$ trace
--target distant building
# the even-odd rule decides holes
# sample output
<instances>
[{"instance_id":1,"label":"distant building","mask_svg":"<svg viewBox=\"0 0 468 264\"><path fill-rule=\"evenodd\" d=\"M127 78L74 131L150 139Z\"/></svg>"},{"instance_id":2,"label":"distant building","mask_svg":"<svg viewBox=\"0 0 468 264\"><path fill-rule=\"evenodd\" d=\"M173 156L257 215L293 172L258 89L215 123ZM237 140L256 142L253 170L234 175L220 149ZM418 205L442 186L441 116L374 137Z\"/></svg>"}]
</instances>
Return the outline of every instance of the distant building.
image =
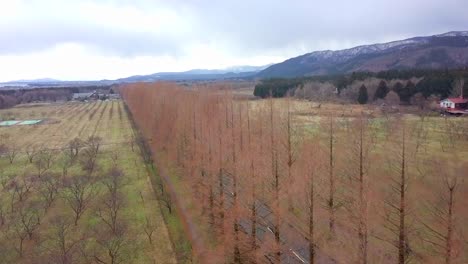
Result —
<instances>
[{"instance_id":1,"label":"distant building","mask_svg":"<svg viewBox=\"0 0 468 264\"><path fill-rule=\"evenodd\" d=\"M115 100L116 99L120 99L120 95L118 94L109 94L107 95L109 100L110 98L111 100L114 99Z\"/></svg>"},{"instance_id":2,"label":"distant building","mask_svg":"<svg viewBox=\"0 0 468 264\"><path fill-rule=\"evenodd\" d=\"M440 106L442 109L451 110L466 110L468 107L468 99L460 98L448 98L441 101L440 102Z\"/></svg>"},{"instance_id":3,"label":"distant building","mask_svg":"<svg viewBox=\"0 0 468 264\"><path fill-rule=\"evenodd\" d=\"M458 115L468 114L468 99L464 99L463 97L460 97L456 98L448 98L441 101L440 102L440 107L443 112L448 114L455 115L460 116Z\"/></svg>"},{"instance_id":4,"label":"distant building","mask_svg":"<svg viewBox=\"0 0 468 264\"><path fill-rule=\"evenodd\" d=\"M92 99L94 99L96 92L90 92L88 93L74 93L72 99L72 100L77 101L82 101Z\"/></svg>"}]
</instances>

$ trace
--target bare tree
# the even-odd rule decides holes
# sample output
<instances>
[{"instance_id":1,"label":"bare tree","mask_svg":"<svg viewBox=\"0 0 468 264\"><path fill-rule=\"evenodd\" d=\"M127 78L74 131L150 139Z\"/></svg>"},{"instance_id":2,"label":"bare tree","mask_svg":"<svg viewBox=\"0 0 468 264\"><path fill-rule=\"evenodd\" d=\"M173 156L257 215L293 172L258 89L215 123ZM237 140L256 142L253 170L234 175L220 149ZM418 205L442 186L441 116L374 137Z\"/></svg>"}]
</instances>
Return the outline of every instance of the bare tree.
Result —
<instances>
[{"instance_id":1,"label":"bare tree","mask_svg":"<svg viewBox=\"0 0 468 264\"><path fill-rule=\"evenodd\" d=\"M409 207L407 195L408 193L409 180L408 163L411 156L410 152L408 148L406 125L403 123L401 126L398 144L398 149L399 153L395 153L395 160L390 162L390 169L394 175L392 175L390 189L391 191L385 200L385 207L386 211L385 216L385 222L384 226L390 233L390 237L381 239L388 242L396 248L398 253L398 264L404 264L408 262L412 252L409 242L409 237L410 225L408 220L409 212Z\"/></svg>"},{"instance_id":2,"label":"bare tree","mask_svg":"<svg viewBox=\"0 0 468 264\"><path fill-rule=\"evenodd\" d=\"M407 186L408 182L407 178L406 161L406 142L405 127L403 124L403 129L401 149L401 167L399 187L398 189L400 196L398 211L399 220L398 223L398 230L399 234L398 241L398 248L399 264L404 264L406 263L409 252L407 233L407 226L406 222L407 210L406 212L407 206L406 198Z\"/></svg>"},{"instance_id":3,"label":"bare tree","mask_svg":"<svg viewBox=\"0 0 468 264\"><path fill-rule=\"evenodd\" d=\"M25 152L26 152L29 163L33 163L35 156L36 158L37 152L38 151L36 146L29 146L27 147Z\"/></svg>"},{"instance_id":4,"label":"bare tree","mask_svg":"<svg viewBox=\"0 0 468 264\"><path fill-rule=\"evenodd\" d=\"M68 172L69 168L73 165L74 160L72 156L69 155L70 153L66 151L63 151L61 157L59 161L59 164L62 171L62 178L64 178L68 176Z\"/></svg>"},{"instance_id":5,"label":"bare tree","mask_svg":"<svg viewBox=\"0 0 468 264\"><path fill-rule=\"evenodd\" d=\"M158 192L157 193L157 200L167 209L169 214L172 214L173 208L172 201L170 196L168 192L166 192L163 184L161 183L160 182L160 187Z\"/></svg>"},{"instance_id":6,"label":"bare tree","mask_svg":"<svg viewBox=\"0 0 468 264\"><path fill-rule=\"evenodd\" d=\"M20 203L24 201L27 195L28 194L29 194L32 187L32 183L34 182L34 176L30 176L24 175L21 177L17 177L10 181L6 188L11 194L11 210L13 213L14 209L13 207L14 205L16 196Z\"/></svg>"},{"instance_id":7,"label":"bare tree","mask_svg":"<svg viewBox=\"0 0 468 264\"><path fill-rule=\"evenodd\" d=\"M221 231L221 235L224 235L224 231L225 211L224 204L225 200L224 195L224 188L223 175L224 171L223 166L224 153L223 138L222 124L220 119L218 126L218 149L219 147L218 154L219 159L218 168L218 182L219 204L219 217L220 221L219 226L219 230ZM227 125L227 119L226 121L226 127ZM226 111L226 116L227 114L227 109Z\"/></svg>"},{"instance_id":8,"label":"bare tree","mask_svg":"<svg viewBox=\"0 0 468 264\"><path fill-rule=\"evenodd\" d=\"M10 140L10 135L8 134L0 134L0 158L7 155L9 150L8 146L9 138Z\"/></svg>"},{"instance_id":9,"label":"bare tree","mask_svg":"<svg viewBox=\"0 0 468 264\"><path fill-rule=\"evenodd\" d=\"M207 137L208 143L208 171L207 169L209 183L208 181L209 188L208 195L209 218L209 223L212 229L216 228L215 227L215 191L214 193L215 184L213 168L214 164L213 163L214 157L213 152L214 152L212 144L213 141L211 136L212 130L211 126L208 129L208 139Z\"/></svg>"},{"instance_id":10,"label":"bare tree","mask_svg":"<svg viewBox=\"0 0 468 264\"><path fill-rule=\"evenodd\" d=\"M15 175L13 174L6 174L2 172L0 172L0 183L5 190L7 186L14 177L15 179Z\"/></svg>"},{"instance_id":11,"label":"bare tree","mask_svg":"<svg viewBox=\"0 0 468 264\"><path fill-rule=\"evenodd\" d=\"M112 163L112 167L117 168L119 164L119 151L117 150L112 151L109 155Z\"/></svg>"},{"instance_id":12,"label":"bare tree","mask_svg":"<svg viewBox=\"0 0 468 264\"><path fill-rule=\"evenodd\" d=\"M456 209L455 205L457 192L459 184L459 176L463 173L465 168L461 168L452 172L447 168L451 167L446 163L443 163L436 161L432 167L437 176L442 176L442 184L438 185L439 193L439 197L437 202L433 203L427 207L432 220L431 222L422 222L427 231L427 237L422 239L434 246L434 251L443 256L446 264L450 264L455 260L454 239L456 226L455 222L456 214Z\"/></svg>"},{"instance_id":13,"label":"bare tree","mask_svg":"<svg viewBox=\"0 0 468 264\"><path fill-rule=\"evenodd\" d=\"M27 231L24 229L24 225L14 217L10 222L12 226L9 228L9 232L7 235L11 240L15 241L14 246L15 250L21 259L23 257L24 247L24 241L27 239L28 235Z\"/></svg>"},{"instance_id":14,"label":"bare tree","mask_svg":"<svg viewBox=\"0 0 468 264\"><path fill-rule=\"evenodd\" d=\"M114 235L117 231L118 223L120 218L119 215L124 203L124 197L121 193L121 190L124 185L123 178L123 172L120 170L114 167L109 172L106 178L103 182L105 189L104 199L103 199L100 207L97 212L98 215L105 225L107 225L111 231Z\"/></svg>"},{"instance_id":15,"label":"bare tree","mask_svg":"<svg viewBox=\"0 0 468 264\"><path fill-rule=\"evenodd\" d=\"M73 211L75 216L74 221L75 226L77 225L80 218L85 211L88 207L92 198L95 193L95 184L93 180L90 176L84 175L79 176L75 176L67 179L64 185L65 189L64 194L64 198L69 206Z\"/></svg>"},{"instance_id":16,"label":"bare tree","mask_svg":"<svg viewBox=\"0 0 468 264\"><path fill-rule=\"evenodd\" d=\"M287 163L287 172L288 186L286 189L288 190L292 188L294 182L294 178L292 172L294 163L296 162L297 150L298 134L295 128L293 127L292 116L290 97L288 96L286 101L287 105L286 121L285 119L286 126L285 131L286 139L283 143L285 146L287 160L286 165ZM288 207L289 211L294 211L294 206L293 201L289 193L287 193L288 201Z\"/></svg>"},{"instance_id":17,"label":"bare tree","mask_svg":"<svg viewBox=\"0 0 468 264\"><path fill-rule=\"evenodd\" d=\"M331 115L328 121L328 129L328 147L329 151L328 156L329 157L328 161L329 165L328 170L329 190L327 202L327 209L329 212L329 231L331 236L334 236L335 230L335 213L337 206L335 199L336 190L335 169L335 161L334 157L335 153L334 154L335 148L335 121Z\"/></svg>"},{"instance_id":18,"label":"bare tree","mask_svg":"<svg viewBox=\"0 0 468 264\"><path fill-rule=\"evenodd\" d=\"M274 105L273 98L269 98L269 110L270 128L271 160L273 183L273 206L275 214L274 232L275 242L275 254L274 258L276 263L281 263L281 252L280 229L281 218L280 205L280 185L279 162L277 146L277 139L275 135L275 124Z\"/></svg>"},{"instance_id":19,"label":"bare tree","mask_svg":"<svg viewBox=\"0 0 468 264\"><path fill-rule=\"evenodd\" d=\"M51 168L54 156L55 156L55 152L49 149L45 148L41 148L36 154L36 158L33 162L37 170L37 174L39 178L47 171Z\"/></svg>"},{"instance_id":20,"label":"bare tree","mask_svg":"<svg viewBox=\"0 0 468 264\"><path fill-rule=\"evenodd\" d=\"M257 227L258 229L257 222L257 193L256 191L258 178L257 173L255 169L254 158L255 153L254 152L254 145L252 141L252 133L253 135L250 113L250 106L251 105L247 104L247 132L248 150L250 154L249 156L250 162L249 171L251 183L251 200L250 211L251 231L250 229L251 235L251 249L253 257L251 262L256 263L257 261L257 251L258 247L257 240Z\"/></svg>"},{"instance_id":21,"label":"bare tree","mask_svg":"<svg viewBox=\"0 0 468 264\"><path fill-rule=\"evenodd\" d=\"M48 208L51 206L57 195L61 184L60 185L59 176L54 174L45 174L39 181L40 185L39 190L38 190L43 200L45 205L44 207L46 212L47 212Z\"/></svg>"},{"instance_id":22,"label":"bare tree","mask_svg":"<svg viewBox=\"0 0 468 264\"><path fill-rule=\"evenodd\" d=\"M7 153L6 151L10 164L14 164L13 163L18 154L18 149L17 145L12 142L7 147Z\"/></svg>"},{"instance_id":23,"label":"bare tree","mask_svg":"<svg viewBox=\"0 0 468 264\"><path fill-rule=\"evenodd\" d=\"M369 150L364 138L367 130L367 126L363 124L364 120L363 120L362 113L359 122L359 138L357 141L357 147L359 155L358 183L359 187L359 202L358 209L359 207L358 227L359 247L359 251L360 263L367 264L368 260L368 194L367 181L368 161L368 152Z\"/></svg>"},{"instance_id":24,"label":"bare tree","mask_svg":"<svg viewBox=\"0 0 468 264\"><path fill-rule=\"evenodd\" d=\"M91 150L92 152L96 153L96 156L99 153L100 147L102 143L102 138L97 136L92 136L88 138L85 143L87 148Z\"/></svg>"},{"instance_id":25,"label":"bare tree","mask_svg":"<svg viewBox=\"0 0 468 264\"><path fill-rule=\"evenodd\" d=\"M6 222L7 214L7 213L3 205L4 204L0 204L0 228L4 226Z\"/></svg>"},{"instance_id":26,"label":"bare tree","mask_svg":"<svg viewBox=\"0 0 468 264\"><path fill-rule=\"evenodd\" d=\"M7 146L4 144L0 144L0 158L1 158L7 154L8 150Z\"/></svg>"},{"instance_id":27,"label":"bare tree","mask_svg":"<svg viewBox=\"0 0 468 264\"><path fill-rule=\"evenodd\" d=\"M316 225L316 214L317 186L317 172L319 171L320 157L323 154L317 143L315 138L307 138L304 143L301 160L302 168L302 173L300 174L303 178L300 181L304 183L300 191L304 193L305 209L307 218L308 230L307 234L309 255L309 263L314 264L316 261L316 239L315 235Z\"/></svg>"},{"instance_id":28,"label":"bare tree","mask_svg":"<svg viewBox=\"0 0 468 264\"><path fill-rule=\"evenodd\" d=\"M97 163L97 159L99 152L102 139L99 137L92 136L88 138L88 139L85 143L86 147L82 150L83 156L81 163L82 167L84 171L86 171L90 176L95 171Z\"/></svg>"},{"instance_id":29,"label":"bare tree","mask_svg":"<svg viewBox=\"0 0 468 264\"><path fill-rule=\"evenodd\" d=\"M238 198L238 177L237 166L238 166L237 162L236 139L235 130L236 132L236 125L234 116L234 112L233 100L231 100L231 110L230 108L231 116L230 126L231 132L231 143L232 167L232 171L231 176L233 185L232 188L233 203L232 212L233 218L234 244L233 249L234 259L234 263L241 263L241 255L239 245L239 230L238 215L239 211Z\"/></svg>"},{"instance_id":30,"label":"bare tree","mask_svg":"<svg viewBox=\"0 0 468 264\"><path fill-rule=\"evenodd\" d=\"M369 156L372 146L372 136L368 125L368 121L364 116L362 112L360 116L353 122L348 133L350 135L349 142L351 144L349 148L350 152L348 156L349 158L349 166L347 170L349 174L350 183L347 189L350 194L349 201L346 205L346 207L349 211L351 220L355 223L357 236L359 241L358 246L358 251L359 263L367 264L368 260L368 202L369 204L368 194L369 190L368 185Z\"/></svg>"},{"instance_id":31,"label":"bare tree","mask_svg":"<svg viewBox=\"0 0 468 264\"><path fill-rule=\"evenodd\" d=\"M148 239L148 241L152 246L153 242L153 234L156 230L156 227L152 221L147 217L145 217L144 231Z\"/></svg>"},{"instance_id":32,"label":"bare tree","mask_svg":"<svg viewBox=\"0 0 468 264\"><path fill-rule=\"evenodd\" d=\"M82 140L78 138L75 138L69 142L67 146L68 146L69 156L70 156L72 161L76 160L77 156L78 157L80 150L83 146L83 144Z\"/></svg>"},{"instance_id":33,"label":"bare tree","mask_svg":"<svg viewBox=\"0 0 468 264\"><path fill-rule=\"evenodd\" d=\"M23 206L20 206L18 212L17 220L15 221L19 221L22 226L23 230L25 231L29 238L31 240L35 230L36 230L40 223L40 218L39 213L36 209L31 207L27 208Z\"/></svg>"},{"instance_id":34,"label":"bare tree","mask_svg":"<svg viewBox=\"0 0 468 264\"><path fill-rule=\"evenodd\" d=\"M454 97L462 97L462 98L467 95L464 94L464 89L465 81L463 78L459 78L455 80L452 85L453 88L452 89L451 96Z\"/></svg>"},{"instance_id":35,"label":"bare tree","mask_svg":"<svg viewBox=\"0 0 468 264\"><path fill-rule=\"evenodd\" d=\"M73 223L67 218L61 217L57 217L51 220L51 230L47 238L48 243L43 243L44 251L48 251L48 263L67 264L71 264L76 262L76 256L78 253L78 248L79 244L83 242L83 237L77 237L73 235L72 227Z\"/></svg>"},{"instance_id":36,"label":"bare tree","mask_svg":"<svg viewBox=\"0 0 468 264\"><path fill-rule=\"evenodd\" d=\"M116 233L106 232L101 232L97 234L97 242L103 250L104 254L101 252L96 252L93 257L96 263L107 264L114 264L127 263L131 261L132 255L129 249L131 244L131 240L126 237L127 233L127 228L124 224L119 224Z\"/></svg>"}]
</instances>

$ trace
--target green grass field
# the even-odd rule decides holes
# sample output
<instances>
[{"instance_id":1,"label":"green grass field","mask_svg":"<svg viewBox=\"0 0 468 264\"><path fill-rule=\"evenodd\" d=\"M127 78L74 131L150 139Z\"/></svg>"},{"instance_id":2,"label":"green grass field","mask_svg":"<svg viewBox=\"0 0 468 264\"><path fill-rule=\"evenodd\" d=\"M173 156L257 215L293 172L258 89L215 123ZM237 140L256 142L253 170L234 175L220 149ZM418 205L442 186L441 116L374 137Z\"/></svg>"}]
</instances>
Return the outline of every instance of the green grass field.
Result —
<instances>
[{"instance_id":1,"label":"green grass field","mask_svg":"<svg viewBox=\"0 0 468 264\"><path fill-rule=\"evenodd\" d=\"M0 159L0 177L2 184L0 188L0 263L93 263L98 259L108 263L176 263L175 256L167 229L146 168L137 146L131 143L134 133L132 125L121 101L96 101L87 103L68 103L18 107L0 111L0 120L12 120L43 119L42 124L4 127L0 127L0 145L6 146ZM67 143L73 139L78 138L84 141L93 136L101 138L102 142L97 157L97 167L92 171L93 185L90 191L88 206L79 220L77 227L73 223L73 211L66 199L70 194L62 180L82 177L86 174L82 164L86 147L82 147L77 159L64 173L63 168L68 152ZM104 205L107 196L104 179L112 167L116 167L123 172L117 218L124 231L113 237L107 229L102 216L98 216L101 209L105 213ZM41 194L45 188L41 179L47 176L59 178L58 190L50 207L46 211L45 199ZM47 150L47 155L51 157L50 167L39 164L41 150ZM66 230L60 241L58 219L67 219ZM28 158L30 153L35 154L32 164ZM151 244L147 234L153 232ZM24 219L35 222L22 224ZM67 257L67 262L63 262L63 256Z\"/></svg>"}]
</instances>

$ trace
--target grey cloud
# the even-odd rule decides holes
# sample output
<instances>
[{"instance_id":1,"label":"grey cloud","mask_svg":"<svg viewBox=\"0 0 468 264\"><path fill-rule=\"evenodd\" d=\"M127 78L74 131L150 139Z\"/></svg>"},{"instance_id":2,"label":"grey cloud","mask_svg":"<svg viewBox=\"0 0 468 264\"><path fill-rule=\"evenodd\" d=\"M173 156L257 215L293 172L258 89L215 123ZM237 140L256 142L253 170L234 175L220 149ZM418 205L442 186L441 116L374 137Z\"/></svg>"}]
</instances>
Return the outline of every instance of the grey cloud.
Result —
<instances>
[{"instance_id":1,"label":"grey cloud","mask_svg":"<svg viewBox=\"0 0 468 264\"><path fill-rule=\"evenodd\" d=\"M0 54L20 54L36 52L47 49L59 44L66 43L74 43L83 44L96 49L99 53L123 56L125 57L139 55L163 55L176 56L182 53L181 47L178 43L182 42L182 39L166 35L161 35L149 34L141 32L125 31L84 23L81 24L53 23L47 24L23 25L17 25L6 28L0 28Z\"/></svg>"},{"instance_id":2,"label":"grey cloud","mask_svg":"<svg viewBox=\"0 0 468 264\"><path fill-rule=\"evenodd\" d=\"M267 50L276 51L287 47L296 48L302 46L322 49L326 48L326 43L332 41L358 43L381 41L389 37L411 36L438 33L451 30L466 30L468 26L468 18L465 14L468 2L459 0L451 1L418 0L406 1L401 0L387 1L364 0L360 1L307 1L239 1L229 4L212 1L196 5L197 11L203 15L206 28L215 33L221 38L232 44L231 48L236 49L240 53L246 52L255 53ZM324 41L325 45L319 43Z\"/></svg>"},{"instance_id":3,"label":"grey cloud","mask_svg":"<svg viewBox=\"0 0 468 264\"><path fill-rule=\"evenodd\" d=\"M229 53L241 56L301 53L321 49L328 49L333 42L338 47L389 40L395 38L440 33L452 30L468 30L468 17L465 13L468 8L468 0L415 0L407 1L403 0L383 1L374 0L344 1L333 0L323 1L313 1L309 0L291 1L262 0L254 1L241 0L235 1L220 1L196 0L163 2L118 0L112 2L117 5L133 5L140 8L164 6L176 11L182 10L194 20L188 35L174 34L137 33L137 31L123 31L91 24L86 21L47 21L35 24L25 24L0 26L0 54L25 53L49 48L54 45L66 42L82 43L94 47L102 53L122 56L153 55L183 56L186 47L196 43L214 43Z\"/></svg>"}]
</instances>

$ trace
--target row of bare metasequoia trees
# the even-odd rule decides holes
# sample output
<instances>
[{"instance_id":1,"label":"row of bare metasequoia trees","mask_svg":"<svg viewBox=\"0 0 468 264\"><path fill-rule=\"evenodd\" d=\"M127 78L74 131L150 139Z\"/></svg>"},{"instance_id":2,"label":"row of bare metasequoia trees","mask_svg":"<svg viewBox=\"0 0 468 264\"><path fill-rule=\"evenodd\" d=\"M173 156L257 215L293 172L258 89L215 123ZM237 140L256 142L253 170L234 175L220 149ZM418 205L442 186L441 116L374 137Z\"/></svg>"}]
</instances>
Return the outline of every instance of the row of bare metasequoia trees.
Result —
<instances>
[{"instance_id":1,"label":"row of bare metasequoia trees","mask_svg":"<svg viewBox=\"0 0 468 264\"><path fill-rule=\"evenodd\" d=\"M461 263L467 259L466 215L466 186L463 180L465 164L456 154L459 142L466 142L465 138L449 131L430 132L428 118L414 118L410 121L397 117L371 118L362 113L353 118L339 118L329 114L303 122L293 99L270 99L258 101L237 100L227 86L182 88L170 83L134 84L123 88L121 92L140 130L150 143L154 158L158 164L175 173L186 190L182 202L190 206L190 219L198 228L206 243L204 252L194 252L203 263L298 263L387 263L406 263L410 261L425 263ZM448 120L451 125L442 128L455 130L453 121Z\"/></svg>"}]
</instances>

